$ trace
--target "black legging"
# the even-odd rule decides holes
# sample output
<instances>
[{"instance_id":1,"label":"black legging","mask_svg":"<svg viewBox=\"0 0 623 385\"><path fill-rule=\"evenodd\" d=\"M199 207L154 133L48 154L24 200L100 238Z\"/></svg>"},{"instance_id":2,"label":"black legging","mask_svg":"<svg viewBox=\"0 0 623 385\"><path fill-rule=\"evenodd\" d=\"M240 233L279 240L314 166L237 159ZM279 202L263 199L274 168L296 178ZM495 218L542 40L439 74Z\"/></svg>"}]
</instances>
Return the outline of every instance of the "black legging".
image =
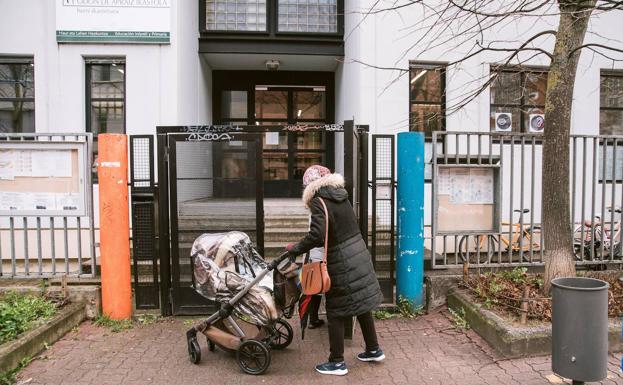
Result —
<instances>
[{"instance_id":1,"label":"black legging","mask_svg":"<svg viewBox=\"0 0 623 385\"><path fill-rule=\"evenodd\" d=\"M319 318L318 314L321 303L322 297L321 295L313 295L310 301L309 306L309 311L308 309L310 319L310 323L314 324L318 322Z\"/></svg>"},{"instance_id":2,"label":"black legging","mask_svg":"<svg viewBox=\"0 0 623 385\"><path fill-rule=\"evenodd\" d=\"M351 317L328 317L328 322L330 349L329 362L340 362L344 361L344 334L345 322ZM366 347L366 351L373 351L379 348L374 322L371 312L368 312L356 317L358 321L362 332Z\"/></svg>"}]
</instances>

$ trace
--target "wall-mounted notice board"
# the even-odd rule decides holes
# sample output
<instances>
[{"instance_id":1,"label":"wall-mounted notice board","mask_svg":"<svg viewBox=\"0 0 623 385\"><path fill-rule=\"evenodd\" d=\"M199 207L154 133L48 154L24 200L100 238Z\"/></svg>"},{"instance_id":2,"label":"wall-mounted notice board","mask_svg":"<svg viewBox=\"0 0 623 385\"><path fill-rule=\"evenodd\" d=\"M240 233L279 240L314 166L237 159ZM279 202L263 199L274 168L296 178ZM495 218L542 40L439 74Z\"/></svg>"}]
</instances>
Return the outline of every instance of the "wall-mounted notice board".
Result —
<instances>
[{"instance_id":1,"label":"wall-mounted notice board","mask_svg":"<svg viewBox=\"0 0 623 385\"><path fill-rule=\"evenodd\" d=\"M0 216L89 216L87 191L91 191L87 185L87 142L17 141L11 142L0 142Z\"/></svg>"},{"instance_id":2,"label":"wall-mounted notice board","mask_svg":"<svg viewBox=\"0 0 623 385\"><path fill-rule=\"evenodd\" d=\"M473 233L492 233L499 232L499 174L500 168L496 165L445 165L437 165L435 189L437 203L436 207L437 225L437 233L442 234Z\"/></svg>"}]
</instances>

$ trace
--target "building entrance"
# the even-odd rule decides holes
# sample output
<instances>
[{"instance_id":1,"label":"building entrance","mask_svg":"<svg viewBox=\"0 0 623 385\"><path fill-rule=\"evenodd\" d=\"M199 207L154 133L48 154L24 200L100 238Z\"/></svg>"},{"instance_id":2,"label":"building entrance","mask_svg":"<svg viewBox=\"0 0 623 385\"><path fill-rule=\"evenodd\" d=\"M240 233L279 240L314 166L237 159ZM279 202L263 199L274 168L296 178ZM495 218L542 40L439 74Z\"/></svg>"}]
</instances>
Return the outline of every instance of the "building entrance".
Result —
<instances>
[{"instance_id":1,"label":"building entrance","mask_svg":"<svg viewBox=\"0 0 623 385\"><path fill-rule=\"evenodd\" d=\"M306 168L314 164L321 164L334 169L334 133L323 130L297 130L295 126L323 126L334 122L334 112L333 73L296 72L219 71L214 76L215 83L214 92L215 100L214 111L218 113L214 120L217 124L231 124L265 126L292 126L291 129L276 132L269 130L263 134L262 142L263 150L263 174L265 197L300 197L301 192L302 176Z\"/></svg>"},{"instance_id":2,"label":"building entrance","mask_svg":"<svg viewBox=\"0 0 623 385\"><path fill-rule=\"evenodd\" d=\"M272 132L264 135L263 144L263 163L265 191L270 197L298 197L301 193L302 176L306 168L315 164L328 165L327 153L327 132L317 131ZM255 91L255 120L257 125L323 125L327 124L326 109L326 92L325 87L298 87L256 86Z\"/></svg>"}]
</instances>

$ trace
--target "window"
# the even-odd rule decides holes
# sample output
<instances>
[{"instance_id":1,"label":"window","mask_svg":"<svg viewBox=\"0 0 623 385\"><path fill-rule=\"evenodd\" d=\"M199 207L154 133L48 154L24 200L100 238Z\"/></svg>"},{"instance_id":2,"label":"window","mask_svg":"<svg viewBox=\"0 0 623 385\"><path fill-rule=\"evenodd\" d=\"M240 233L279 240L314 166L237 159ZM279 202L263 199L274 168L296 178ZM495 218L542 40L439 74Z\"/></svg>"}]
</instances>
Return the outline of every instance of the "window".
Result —
<instances>
[{"instance_id":1,"label":"window","mask_svg":"<svg viewBox=\"0 0 623 385\"><path fill-rule=\"evenodd\" d=\"M446 97L445 93L446 89L445 84L445 65L441 64L433 64L411 63L410 66L410 131L424 132L428 138L433 131L445 130L445 101Z\"/></svg>"},{"instance_id":2,"label":"window","mask_svg":"<svg viewBox=\"0 0 623 385\"><path fill-rule=\"evenodd\" d=\"M266 0L206 0L206 30L211 31L267 31L267 4Z\"/></svg>"},{"instance_id":3,"label":"window","mask_svg":"<svg viewBox=\"0 0 623 385\"><path fill-rule=\"evenodd\" d=\"M0 57L0 132L5 133L24 133L35 132L34 77L34 64L32 58Z\"/></svg>"},{"instance_id":4,"label":"window","mask_svg":"<svg viewBox=\"0 0 623 385\"><path fill-rule=\"evenodd\" d=\"M600 135L623 135L623 71L602 71L600 79Z\"/></svg>"},{"instance_id":5,"label":"window","mask_svg":"<svg viewBox=\"0 0 623 385\"><path fill-rule=\"evenodd\" d=\"M212 32L232 31L241 32L267 32L272 35L277 32L294 33L337 34L340 30L342 21L339 16L343 15L343 3L338 0L205 0L205 31Z\"/></svg>"},{"instance_id":6,"label":"window","mask_svg":"<svg viewBox=\"0 0 623 385\"><path fill-rule=\"evenodd\" d=\"M97 164L97 135L104 133L125 133L125 61L121 59L86 59L86 111L87 123L86 132L93 132L94 168ZM94 181L98 177L95 169Z\"/></svg>"},{"instance_id":7,"label":"window","mask_svg":"<svg viewBox=\"0 0 623 385\"><path fill-rule=\"evenodd\" d=\"M490 131L529 132L543 132L544 126L544 109L547 85L547 70L522 67L497 67L491 69L497 72L497 76L491 85L490 96Z\"/></svg>"},{"instance_id":8,"label":"window","mask_svg":"<svg viewBox=\"0 0 623 385\"><path fill-rule=\"evenodd\" d=\"M247 125L247 106L248 102L247 97L247 91L233 90L225 90L221 92L221 121L225 124L236 124Z\"/></svg>"},{"instance_id":9,"label":"window","mask_svg":"<svg viewBox=\"0 0 623 385\"><path fill-rule=\"evenodd\" d=\"M278 0L278 32L302 32L325 33L338 33L338 7L337 0Z\"/></svg>"}]
</instances>

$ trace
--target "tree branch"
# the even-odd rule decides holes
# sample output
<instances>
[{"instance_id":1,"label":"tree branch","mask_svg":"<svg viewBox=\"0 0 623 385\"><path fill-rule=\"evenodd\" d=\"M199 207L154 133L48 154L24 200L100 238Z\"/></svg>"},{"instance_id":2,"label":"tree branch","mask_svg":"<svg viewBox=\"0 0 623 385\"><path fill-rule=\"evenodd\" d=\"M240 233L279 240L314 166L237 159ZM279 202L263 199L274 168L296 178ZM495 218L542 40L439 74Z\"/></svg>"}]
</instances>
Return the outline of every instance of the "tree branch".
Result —
<instances>
[{"instance_id":1,"label":"tree branch","mask_svg":"<svg viewBox=\"0 0 623 385\"><path fill-rule=\"evenodd\" d=\"M489 17L493 18L511 15L512 14L518 15L531 13L535 11L548 4L551 1L547 0L542 2L531 8L523 8L524 4L518 5L514 10L510 10L502 13L491 13L481 12L476 10L476 4L470 9L467 8L467 1L465 1L465 5L461 5L457 4L455 0L448 0L454 6L465 12L485 17Z\"/></svg>"},{"instance_id":2,"label":"tree branch","mask_svg":"<svg viewBox=\"0 0 623 385\"><path fill-rule=\"evenodd\" d=\"M575 52L584 48L591 48L594 52L599 53L601 53L591 47L595 47L604 49L621 53L623 53L623 49L615 48L616 47L611 47L596 43L588 43L590 44L585 44L577 47L570 51L569 55L567 56L572 56Z\"/></svg>"}]
</instances>

